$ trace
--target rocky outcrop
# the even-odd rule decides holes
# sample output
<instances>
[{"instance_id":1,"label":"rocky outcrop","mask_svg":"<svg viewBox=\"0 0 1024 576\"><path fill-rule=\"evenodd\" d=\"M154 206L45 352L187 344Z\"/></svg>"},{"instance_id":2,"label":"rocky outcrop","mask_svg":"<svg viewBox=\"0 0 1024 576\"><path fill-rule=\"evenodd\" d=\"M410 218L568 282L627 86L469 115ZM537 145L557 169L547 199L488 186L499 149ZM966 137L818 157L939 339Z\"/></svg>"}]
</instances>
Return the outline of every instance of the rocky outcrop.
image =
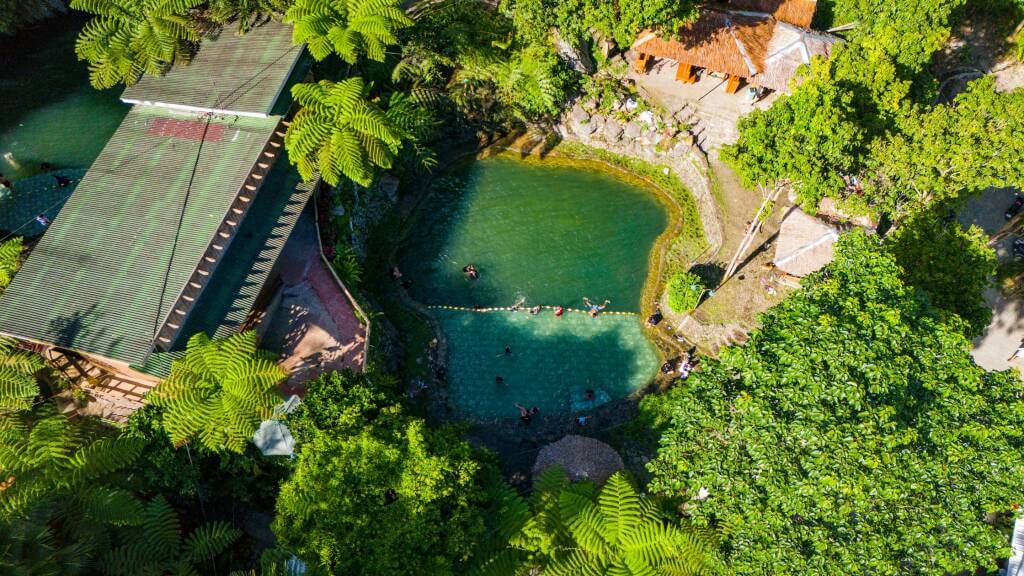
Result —
<instances>
[{"instance_id":1,"label":"rocky outcrop","mask_svg":"<svg viewBox=\"0 0 1024 576\"><path fill-rule=\"evenodd\" d=\"M571 68L577 72L588 75L593 74L596 70L596 66L587 45L579 46L563 38L558 29L555 28L552 35L559 55Z\"/></svg>"},{"instance_id":2,"label":"rocky outcrop","mask_svg":"<svg viewBox=\"0 0 1024 576\"><path fill-rule=\"evenodd\" d=\"M628 122L622 122L613 117L597 113L578 102L565 112L556 128L563 139L580 143L620 155L638 158L654 164L664 165L676 175L694 196L701 219L705 237L709 245L708 253L714 254L721 247L723 234L721 214L711 192L707 159L696 145L694 135L678 129L674 118L661 119L651 111L641 113Z\"/></svg>"}]
</instances>

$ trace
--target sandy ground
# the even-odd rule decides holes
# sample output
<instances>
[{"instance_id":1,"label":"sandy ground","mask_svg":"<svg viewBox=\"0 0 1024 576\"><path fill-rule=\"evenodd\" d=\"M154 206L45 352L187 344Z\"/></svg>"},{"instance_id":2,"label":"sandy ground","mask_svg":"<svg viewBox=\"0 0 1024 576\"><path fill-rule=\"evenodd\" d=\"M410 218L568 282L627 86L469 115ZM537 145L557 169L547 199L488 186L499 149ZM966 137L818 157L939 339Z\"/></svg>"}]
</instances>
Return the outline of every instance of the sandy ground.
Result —
<instances>
[{"instance_id":1,"label":"sandy ground","mask_svg":"<svg viewBox=\"0 0 1024 576\"><path fill-rule=\"evenodd\" d=\"M975 340L972 354L979 365L990 370L1001 370L1009 367L1024 368L1024 359L1017 359L1011 362L1007 359L1024 339L1024 302L1017 298L1007 298L996 288L989 288L985 294L986 301L994 311L993 320L982 335ZM991 189L980 195L969 200L961 211L959 219L963 225L979 225L989 236L999 232L1006 223L1003 213L1013 200L1013 190L1007 188ZM1012 257L1011 248L1014 235L1006 235L993 244L1000 262L1009 261Z\"/></svg>"},{"instance_id":2,"label":"sandy ground","mask_svg":"<svg viewBox=\"0 0 1024 576\"><path fill-rule=\"evenodd\" d=\"M270 349L280 350L283 366L292 374L283 386L285 394L303 393L303 383L325 372L345 368L360 369L365 359L365 327L360 323L347 299L320 258L317 249L315 227L311 213L307 208L300 219L281 256L282 298L272 317L264 340Z\"/></svg>"}]
</instances>

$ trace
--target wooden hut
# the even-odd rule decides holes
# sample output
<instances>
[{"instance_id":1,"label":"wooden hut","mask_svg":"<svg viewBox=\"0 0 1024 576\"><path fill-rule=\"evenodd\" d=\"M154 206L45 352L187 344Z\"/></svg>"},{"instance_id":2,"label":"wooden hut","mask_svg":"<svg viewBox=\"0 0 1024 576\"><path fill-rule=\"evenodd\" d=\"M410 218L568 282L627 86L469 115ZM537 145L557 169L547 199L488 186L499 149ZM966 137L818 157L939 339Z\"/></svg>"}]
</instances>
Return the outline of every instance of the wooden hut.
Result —
<instances>
[{"instance_id":1,"label":"wooden hut","mask_svg":"<svg viewBox=\"0 0 1024 576\"><path fill-rule=\"evenodd\" d=\"M668 36L649 30L643 31L631 47L637 56L634 65L637 73L645 73L654 58L663 58L677 62L676 80L686 83L697 82L697 69L726 75L726 92L735 93L743 83L784 92L800 65L807 64L815 56L829 57L837 38L828 34L813 31L809 29L815 8L815 0L730 0L724 3L702 6L698 19L680 28L674 35Z\"/></svg>"}]
</instances>

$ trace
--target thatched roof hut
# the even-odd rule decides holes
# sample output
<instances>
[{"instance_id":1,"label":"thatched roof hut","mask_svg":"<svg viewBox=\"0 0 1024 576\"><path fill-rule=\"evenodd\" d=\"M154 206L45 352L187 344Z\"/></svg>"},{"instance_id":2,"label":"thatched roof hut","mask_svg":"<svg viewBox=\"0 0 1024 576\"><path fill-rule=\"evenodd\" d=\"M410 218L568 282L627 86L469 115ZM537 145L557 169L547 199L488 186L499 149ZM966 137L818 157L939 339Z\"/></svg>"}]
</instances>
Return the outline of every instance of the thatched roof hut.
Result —
<instances>
[{"instance_id":1,"label":"thatched roof hut","mask_svg":"<svg viewBox=\"0 0 1024 576\"><path fill-rule=\"evenodd\" d=\"M812 0L731 0L724 3L704 5L696 20L683 26L673 35L664 37L650 30L643 31L632 46L645 70L649 57L665 58L679 63L678 80L691 83L694 78L690 70L695 67L727 75L736 81L729 85L738 88L738 80L743 79L755 86L784 91L800 65L808 64L813 56L829 57L838 38L828 34L809 30L816 2Z\"/></svg>"},{"instance_id":2,"label":"thatched roof hut","mask_svg":"<svg viewBox=\"0 0 1024 576\"><path fill-rule=\"evenodd\" d=\"M533 468L533 477L535 481L544 471L553 466L558 465L567 472L569 478L574 481L588 480L601 484L616 472L625 468L622 459L612 447L605 443L592 438L575 435L567 435L561 439L542 448L538 455Z\"/></svg>"},{"instance_id":3,"label":"thatched roof hut","mask_svg":"<svg viewBox=\"0 0 1024 576\"><path fill-rule=\"evenodd\" d=\"M774 263L779 270L797 277L803 277L827 265L834 257L834 245L839 236L838 230L831 225L806 213L794 206L787 213L782 220L776 244Z\"/></svg>"}]
</instances>

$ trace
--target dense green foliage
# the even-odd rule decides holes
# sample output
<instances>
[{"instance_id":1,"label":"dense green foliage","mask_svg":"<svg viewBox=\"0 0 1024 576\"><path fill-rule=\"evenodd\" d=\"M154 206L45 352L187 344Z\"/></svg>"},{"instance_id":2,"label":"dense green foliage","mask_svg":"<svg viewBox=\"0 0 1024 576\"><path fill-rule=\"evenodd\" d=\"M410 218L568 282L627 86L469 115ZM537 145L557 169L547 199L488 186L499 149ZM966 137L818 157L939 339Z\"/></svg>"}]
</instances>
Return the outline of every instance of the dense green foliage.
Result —
<instances>
[{"instance_id":1,"label":"dense green foliage","mask_svg":"<svg viewBox=\"0 0 1024 576\"><path fill-rule=\"evenodd\" d=\"M0 336L0 413L29 409L35 399L39 396L40 390L35 377L36 373L44 369L45 364L41 357L34 353L19 349L16 341Z\"/></svg>"},{"instance_id":2,"label":"dense green foliage","mask_svg":"<svg viewBox=\"0 0 1024 576\"><path fill-rule=\"evenodd\" d=\"M197 440L210 450L242 452L261 422L271 417L273 408L283 400L277 386L288 374L275 363L274 355L258 349L254 331L236 334L221 340L212 340L204 333L198 333L189 340L184 357L173 362L170 376L150 393L149 399L154 405L164 409L163 424L174 445L179 446L191 440Z\"/></svg>"},{"instance_id":3,"label":"dense green foliage","mask_svg":"<svg viewBox=\"0 0 1024 576\"><path fill-rule=\"evenodd\" d=\"M403 137L413 137L412 133L402 129L403 119L406 126L414 127L421 121L409 117L417 113L417 108L406 105L408 101L397 95L399 106L392 106L387 113L369 98L369 89L360 77L351 77L336 83L324 80L314 84L297 84L292 89L292 94L302 108L295 116L287 132L285 142L291 158L304 178L308 180L318 173L327 183L338 184L342 175L364 186L368 186L372 181L376 168L390 168L403 143Z\"/></svg>"},{"instance_id":4,"label":"dense green foliage","mask_svg":"<svg viewBox=\"0 0 1024 576\"><path fill-rule=\"evenodd\" d=\"M234 23L237 27L235 32L239 35L243 35L256 26L271 19L282 16L290 4L290 0L210 0L208 8L212 20L221 24Z\"/></svg>"},{"instance_id":5,"label":"dense green foliage","mask_svg":"<svg viewBox=\"0 0 1024 576\"><path fill-rule=\"evenodd\" d=\"M404 415L395 395L396 383L385 375L346 373L330 373L309 384L307 398L288 422L296 438L298 457L293 475L280 489L274 530L281 542L308 560L319 560L335 574L393 575L406 574L455 574L454 565L468 558L485 531L481 509L485 494L478 482L482 465L474 451L449 428L431 429L420 419Z\"/></svg>"},{"instance_id":6,"label":"dense green foliage","mask_svg":"<svg viewBox=\"0 0 1024 576\"><path fill-rule=\"evenodd\" d=\"M890 235L887 245L904 271L903 278L906 284L919 288L929 295L932 303L942 311L956 314L966 322L966 335L972 338L980 334L992 319L992 311L983 299L983 291L991 285L996 269L996 254L988 245L988 236L977 226L966 230L956 223L946 222L930 213L925 213L908 222Z\"/></svg>"},{"instance_id":7,"label":"dense green foliage","mask_svg":"<svg viewBox=\"0 0 1024 576\"><path fill-rule=\"evenodd\" d=\"M495 483L495 494L491 508L491 533L496 542L496 551L479 559L472 573L479 575L511 576L541 573L552 576L587 574L695 575L716 573L721 568L713 552L713 541L707 531L697 531L681 523L678 517L661 509L657 501L638 492L621 472L614 474L600 490L591 482L570 483L563 469L553 466L536 479L533 495L528 502L502 483Z\"/></svg>"},{"instance_id":8,"label":"dense green foliage","mask_svg":"<svg viewBox=\"0 0 1024 576\"><path fill-rule=\"evenodd\" d=\"M138 441L109 435L98 423L88 419L71 420L48 402L31 409L0 415L0 514L0 566L7 573L50 574L76 574L91 566L108 545L107 530L110 526L136 524L141 517L142 507L132 494L118 486L117 479L139 456L142 446Z\"/></svg>"},{"instance_id":9,"label":"dense green foliage","mask_svg":"<svg viewBox=\"0 0 1024 576\"><path fill-rule=\"evenodd\" d=\"M990 77L979 80L951 103L936 104L935 82L926 69L932 55L949 36L951 19L964 0L908 0L885 2L878 0L837 0L834 5L837 23L856 21L847 45L838 47L830 60L813 63L791 95L781 97L769 110L754 112L739 122L740 140L724 150L724 157L735 166L748 184L790 180L804 208L815 210L823 197L836 198L850 213L886 214L896 221L916 213L934 203L970 194L997 183L1022 184L1021 164L1024 160L1024 142L1014 135L1024 129L1024 91L997 93Z\"/></svg>"},{"instance_id":10,"label":"dense green foliage","mask_svg":"<svg viewBox=\"0 0 1024 576\"><path fill-rule=\"evenodd\" d=\"M412 25L412 21L399 6L398 0L296 0L285 15L285 22L293 24L293 40L295 44L305 43L310 53L319 61L333 53L350 63L356 62L359 56L363 55L372 60L383 61L387 47L398 43L397 32L401 29Z\"/></svg>"},{"instance_id":11,"label":"dense green foliage","mask_svg":"<svg viewBox=\"0 0 1024 576\"><path fill-rule=\"evenodd\" d=\"M0 294L4 293L3 292L13 279L15 272L19 269L24 248L22 238L18 235L0 243Z\"/></svg>"},{"instance_id":12,"label":"dense green foliage","mask_svg":"<svg viewBox=\"0 0 1024 576\"><path fill-rule=\"evenodd\" d=\"M107 88L120 84L130 85L136 82L143 73L157 75L164 73L175 61L189 57L188 42L198 42L199 36L187 12L201 4L203 0L71 0L71 7L95 15L86 25L79 36L75 48L78 59L88 61L91 84L97 88Z\"/></svg>"},{"instance_id":13,"label":"dense green foliage","mask_svg":"<svg viewBox=\"0 0 1024 576\"><path fill-rule=\"evenodd\" d=\"M101 560L101 566L104 573L110 576L145 576L157 574L180 574L185 575L211 572L206 563L225 551L239 538L240 532L224 522L212 522L199 525L184 537L179 516L162 497L158 497L142 506L141 519L138 523L118 533L118 544L106 551Z\"/></svg>"},{"instance_id":14,"label":"dense green foliage","mask_svg":"<svg viewBox=\"0 0 1024 576\"><path fill-rule=\"evenodd\" d=\"M1006 534L990 523L990 515L1008 512L1019 497L1024 419L1019 377L1012 372L986 372L973 363L960 319L940 315L919 292L901 283L901 269L876 238L851 232L838 243L835 262L804 280L804 287L766 314L745 345L731 349L663 397L649 397L644 407L666 426L657 460L651 463L654 489L681 498L697 524L720 526L726 536L723 547L736 574L951 573L988 565L1005 552ZM705 501L696 497L702 488L708 493Z\"/></svg>"},{"instance_id":15,"label":"dense green foliage","mask_svg":"<svg viewBox=\"0 0 1024 576\"><path fill-rule=\"evenodd\" d=\"M530 43L543 44L549 41L551 31L556 28L562 37L578 46L588 46L593 32L615 41L622 50L626 50L643 29L652 28L672 32L681 24L694 18L699 2L691 0L615 0L611 1L591 0L502 0L501 9L511 17L519 34Z\"/></svg>"},{"instance_id":16,"label":"dense green foliage","mask_svg":"<svg viewBox=\"0 0 1024 576\"><path fill-rule=\"evenodd\" d=\"M693 310L699 303L704 290L701 278L692 272L676 272L669 280L666 287L668 303L672 310L679 313L684 313Z\"/></svg>"}]
</instances>

